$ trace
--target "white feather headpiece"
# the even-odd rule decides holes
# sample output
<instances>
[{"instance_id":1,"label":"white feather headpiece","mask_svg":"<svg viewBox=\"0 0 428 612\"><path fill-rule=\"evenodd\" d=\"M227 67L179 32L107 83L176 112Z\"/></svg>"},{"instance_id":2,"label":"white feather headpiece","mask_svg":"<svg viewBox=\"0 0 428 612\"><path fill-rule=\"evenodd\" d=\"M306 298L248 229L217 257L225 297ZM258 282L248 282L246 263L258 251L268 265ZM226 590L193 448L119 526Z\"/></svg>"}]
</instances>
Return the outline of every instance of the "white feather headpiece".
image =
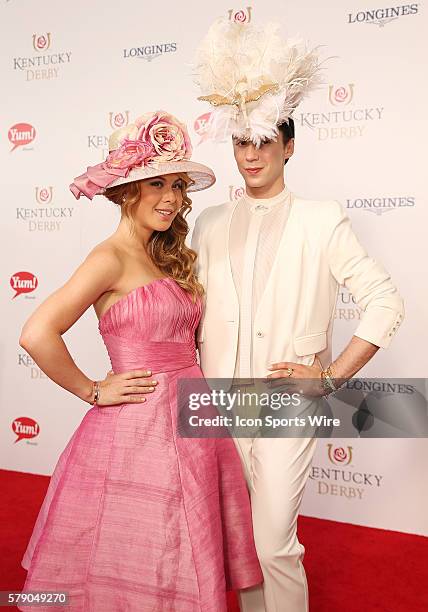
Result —
<instances>
[{"instance_id":1,"label":"white feather headpiece","mask_svg":"<svg viewBox=\"0 0 428 612\"><path fill-rule=\"evenodd\" d=\"M194 72L195 81L203 95L197 99L207 101L214 107L208 127L208 135L216 140L223 140L230 136L251 139L257 147L265 139L276 139L278 132L277 125L288 121L296 107L307 94L323 82L320 76L320 65L317 48L308 50L306 44L300 39L283 40L278 33L279 24L269 23L260 28L248 23L241 23L219 18L210 28L197 50Z\"/></svg>"}]
</instances>

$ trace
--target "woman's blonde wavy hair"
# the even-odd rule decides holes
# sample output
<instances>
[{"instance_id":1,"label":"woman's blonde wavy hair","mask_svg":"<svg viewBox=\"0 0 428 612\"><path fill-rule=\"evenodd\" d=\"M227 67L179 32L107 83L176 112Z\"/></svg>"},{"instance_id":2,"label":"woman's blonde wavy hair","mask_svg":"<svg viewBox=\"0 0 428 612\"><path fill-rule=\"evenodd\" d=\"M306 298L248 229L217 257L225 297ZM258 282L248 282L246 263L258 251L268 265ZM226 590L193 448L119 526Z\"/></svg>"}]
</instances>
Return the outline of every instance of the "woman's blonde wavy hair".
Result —
<instances>
[{"instance_id":1,"label":"woman's blonde wavy hair","mask_svg":"<svg viewBox=\"0 0 428 612\"><path fill-rule=\"evenodd\" d=\"M197 256L195 251L185 245L185 240L189 231L189 227L185 218L192 209L192 202L187 193L187 188L192 182L188 175L184 173L177 173L183 182L182 193L183 199L181 208L167 231L154 231L149 241L148 247L148 253L155 265L167 276L171 277L185 290L191 294L194 300L203 295L204 291L202 286L199 282L194 271L194 266ZM119 206L123 215L133 223L136 209L141 198L140 180L112 187L106 189L104 196Z\"/></svg>"}]
</instances>

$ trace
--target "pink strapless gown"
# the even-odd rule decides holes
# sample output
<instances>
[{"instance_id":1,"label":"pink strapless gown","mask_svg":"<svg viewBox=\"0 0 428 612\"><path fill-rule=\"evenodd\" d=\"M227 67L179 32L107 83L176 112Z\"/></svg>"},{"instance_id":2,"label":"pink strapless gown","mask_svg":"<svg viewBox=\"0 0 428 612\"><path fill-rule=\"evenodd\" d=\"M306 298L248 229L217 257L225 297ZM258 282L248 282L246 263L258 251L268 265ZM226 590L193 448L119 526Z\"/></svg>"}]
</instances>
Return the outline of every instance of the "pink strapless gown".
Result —
<instances>
[{"instance_id":1,"label":"pink strapless gown","mask_svg":"<svg viewBox=\"0 0 428 612\"><path fill-rule=\"evenodd\" d=\"M164 278L136 289L113 305L100 320L99 327L116 373L143 368L151 369L159 384L145 403L90 408L59 459L22 563L28 572L24 590L68 591L70 600L69 607L24 606L23 611L52 612L56 610L111 612L223 612L227 610L225 589L240 589L263 582L253 540L249 498L236 449L232 439L186 439L176 435L177 379L203 376L196 360L194 336L201 314L201 301L196 302L172 279Z\"/></svg>"}]
</instances>

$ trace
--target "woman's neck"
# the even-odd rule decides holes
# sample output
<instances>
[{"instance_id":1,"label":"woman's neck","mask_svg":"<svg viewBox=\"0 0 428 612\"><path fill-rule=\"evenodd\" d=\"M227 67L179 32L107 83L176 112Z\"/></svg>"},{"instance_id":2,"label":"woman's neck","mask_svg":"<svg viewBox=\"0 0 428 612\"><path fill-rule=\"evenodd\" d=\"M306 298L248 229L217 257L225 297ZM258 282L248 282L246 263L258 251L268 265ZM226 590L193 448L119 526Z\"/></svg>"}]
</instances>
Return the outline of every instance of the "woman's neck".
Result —
<instances>
[{"instance_id":1,"label":"woman's neck","mask_svg":"<svg viewBox=\"0 0 428 612\"><path fill-rule=\"evenodd\" d=\"M138 226L138 225L135 221L131 222L127 217L123 217L120 222L118 227L114 235L119 241L122 246L126 246L127 248L141 253L143 252L147 253L147 249L150 238L153 234L153 230Z\"/></svg>"}]
</instances>

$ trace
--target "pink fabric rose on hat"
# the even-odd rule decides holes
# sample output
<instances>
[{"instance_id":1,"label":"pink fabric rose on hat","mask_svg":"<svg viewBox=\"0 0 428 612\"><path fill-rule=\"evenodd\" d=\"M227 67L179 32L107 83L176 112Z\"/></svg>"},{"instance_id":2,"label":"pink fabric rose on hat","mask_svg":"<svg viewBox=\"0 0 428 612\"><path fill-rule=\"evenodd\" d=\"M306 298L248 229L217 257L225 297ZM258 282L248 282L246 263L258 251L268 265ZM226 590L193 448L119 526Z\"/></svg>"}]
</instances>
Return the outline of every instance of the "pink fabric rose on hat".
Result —
<instances>
[{"instance_id":1,"label":"pink fabric rose on hat","mask_svg":"<svg viewBox=\"0 0 428 612\"><path fill-rule=\"evenodd\" d=\"M163 111L158 111L155 113L150 113L143 115L135 120L135 125L140 129L136 138L142 141L151 143L156 153L155 161L159 162L179 161L184 158L190 159L192 152L192 147L186 126L180 122L172 115Z\"/></svg>"},{"instance_id":2,"label":"pink fabric rose on hat","mask_svg":"<svg viewBox=\"0 0 428 612\"><path fill-rule=\"evenodd\" d=\"M108 156L105 163L109 168L125 168L146 165L151 158L156 154L154 147L150 142L146 142L139 140L134 140L127 138L125 138L118 149L112 151Z\"/></svg>"}]
</instances>

